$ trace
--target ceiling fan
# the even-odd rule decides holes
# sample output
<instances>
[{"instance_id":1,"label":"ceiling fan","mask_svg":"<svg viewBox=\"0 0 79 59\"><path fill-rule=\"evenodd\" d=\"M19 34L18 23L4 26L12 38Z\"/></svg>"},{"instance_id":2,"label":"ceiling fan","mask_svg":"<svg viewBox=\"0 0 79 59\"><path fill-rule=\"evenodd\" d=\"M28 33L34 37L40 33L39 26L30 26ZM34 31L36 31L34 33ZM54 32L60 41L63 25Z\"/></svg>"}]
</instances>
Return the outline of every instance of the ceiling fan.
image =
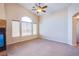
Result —
<instances>
[{"instance_id":1,"label":"ceiling fan","mask_svg":"<svg viewBox=\"0 0 79 59\"><path fill-rule=\"evenodd\" d=\"M37 14L41 12L45 12L44 13L46 12L46 8L49 7L43 3L36 3L35 6L34 5L32 11L37 13Z\"/></svg>"}]
</instances>

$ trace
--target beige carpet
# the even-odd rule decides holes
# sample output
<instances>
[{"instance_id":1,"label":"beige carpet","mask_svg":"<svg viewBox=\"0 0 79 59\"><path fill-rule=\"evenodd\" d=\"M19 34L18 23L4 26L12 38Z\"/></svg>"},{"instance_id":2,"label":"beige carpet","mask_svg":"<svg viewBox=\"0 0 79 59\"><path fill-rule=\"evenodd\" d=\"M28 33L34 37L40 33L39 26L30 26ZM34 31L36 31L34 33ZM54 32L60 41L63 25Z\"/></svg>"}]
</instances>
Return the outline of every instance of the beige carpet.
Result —
<instances>
[{"instance_id":1,"label":"beige carpet","mask_svg":"<svg viewBox=\"0 0 79 59\"><path fill-rule=\"evenodd\" d=\"M47 40L43 39L37 39L29 41L28 41L21 43L15 44L7 47L7 51L9 56L79 56L79 48L76 48L69 45L57 42Z\"/></svg>"}]
</instances>

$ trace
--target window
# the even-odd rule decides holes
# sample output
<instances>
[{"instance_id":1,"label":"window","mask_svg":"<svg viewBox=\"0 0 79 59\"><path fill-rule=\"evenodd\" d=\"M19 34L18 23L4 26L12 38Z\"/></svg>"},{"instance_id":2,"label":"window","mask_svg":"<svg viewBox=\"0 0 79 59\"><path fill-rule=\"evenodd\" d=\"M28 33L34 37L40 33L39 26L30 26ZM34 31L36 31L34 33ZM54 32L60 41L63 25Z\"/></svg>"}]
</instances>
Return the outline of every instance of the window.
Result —
<instances>
[{"instance_id":1,"label":"window","mask_svg":"<svg viewBox=\"0 0 79 59\"><path fill-rule=\"evenodd\" d=\"M21 22L21 28L22 36L31 35L32 35L32 24L30 23L25 22Z\"/></svg>"},{"instance_id":2,"label":"window","mask_svg":"<svg viewBox=\"0 0 79 59\"><path fill-rule=\"evenodd\" d=\"M33 24L33 35L37 35L37 24Z\"/></svg>"},{"instance_id":3,"label":"window","mask_svg":"<svg viewBox=\"0 0 79 59\"><path fill-rule=\"evenodd\" d=\"M21 28L22 36L27 36L25 35L29 36L27 35L32 35L32 20L28 17L22 17L21 22Z\"/></svg>"},{"instance_id":4,"label":"window","mask_svg":"<svg viewBox=\"0 0 79 59\"><path fill-rule=\"evenodd\" d=\"M27 22L31 23L33 21L28 17L25 16L21 18L21 21Z\"/></svg>"},{"instance_id":5,"label":"window","mask_svg":"<svg viewBox=\"0 0 79 59\"><path fill-rule=\"evenodd\" d=\"M33 24L32 20L28 17L23 17L22 16L21 21L12 21L12 37L27 36L33 35L37 35L37 24Z\"/></svg>"},{"instance_id":6,"label":"window","mask_svg":"<svg viewBox=\"0 0 79 59\"><path fill-rule=\"evenodd\" d=\"M19 37L20 35L20 25L19 21L12 21L12 37Z\"/></svg>"}]
</instances>

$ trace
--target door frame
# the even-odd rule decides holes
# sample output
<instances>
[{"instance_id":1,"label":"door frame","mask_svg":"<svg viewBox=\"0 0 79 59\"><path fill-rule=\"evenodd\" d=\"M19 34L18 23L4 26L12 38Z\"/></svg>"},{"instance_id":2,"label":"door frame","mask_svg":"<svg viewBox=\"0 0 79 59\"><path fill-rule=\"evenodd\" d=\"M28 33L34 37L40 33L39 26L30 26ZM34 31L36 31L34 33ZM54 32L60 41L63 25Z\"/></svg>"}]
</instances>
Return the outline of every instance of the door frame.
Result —
<instances>
[{"instance_id":1,"label":"door frame","mask_svg":"<svg viewBox=\"0 0 79 59\"><path fill-rule=\"evenodd\" d=\"M72 18L72 45L76 47L78 46L77 43L77 20L78 20L77 16L79 16L79 12L75 14Z\"/></svg>"}]
</instances>

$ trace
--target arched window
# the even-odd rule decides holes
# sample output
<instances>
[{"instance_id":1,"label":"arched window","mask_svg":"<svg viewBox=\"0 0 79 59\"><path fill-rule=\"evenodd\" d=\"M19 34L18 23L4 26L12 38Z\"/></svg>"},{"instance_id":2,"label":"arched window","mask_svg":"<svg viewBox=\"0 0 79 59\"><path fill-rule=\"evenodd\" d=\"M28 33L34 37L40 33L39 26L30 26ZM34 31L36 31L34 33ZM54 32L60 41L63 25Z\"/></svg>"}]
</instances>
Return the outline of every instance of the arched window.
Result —
<instances>
[{"instance_id":1,"label":"arched window","mask_svg":"<svg viewBox=\"0 0 79 59\"><path fill-rule=\"evenodd\" d=\"M32 22L31 18L25 16L21 18L21 21L28 22Z\"/></svg>"}]
</instances>

